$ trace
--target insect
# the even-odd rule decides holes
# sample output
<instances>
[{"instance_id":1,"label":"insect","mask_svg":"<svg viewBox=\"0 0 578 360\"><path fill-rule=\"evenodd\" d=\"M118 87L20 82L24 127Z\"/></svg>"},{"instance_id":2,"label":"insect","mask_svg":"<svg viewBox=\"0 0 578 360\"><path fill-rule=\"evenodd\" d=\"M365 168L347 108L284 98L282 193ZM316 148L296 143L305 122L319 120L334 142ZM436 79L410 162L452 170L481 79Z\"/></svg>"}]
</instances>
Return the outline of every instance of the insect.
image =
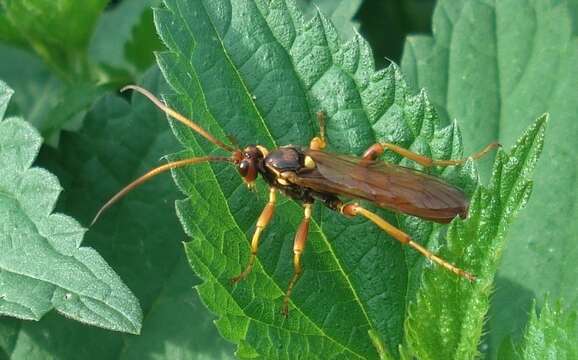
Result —
<instances>
[{"instance_id":1,"label":"insect","mask_svg":"<svg viewBox=\"0 0 578 360\"><path fill-rule=\"evenodd\" d=\"M228 162L233 164L247 186L252 189L259 174L269 186L269 198L257 221L251 244L251 254L245 269L237 276L231 279L231 283L237 283L249 275L255 263L261 236L274 214L277 196L279 192L303 204L303 218L295 234L293 252L293 273L283 300L282 312L287 316L289 300L293 289L303 271L301 257L306 245L314 201L318 201L327 207L347 217L361 216L368 219L398 241L413 248L428 259L457 275L474 282L475 276L444 260L416 242L407 234L389 223L377 214L354 202L345 202L341 198L365 200L392 211L446 224L459 215L462 219L467 216L469 200L462 191L438 178L419 171L376 160L387 149L426 167L460 165L466 160L435 160L390 143L378 143L368 148L362 157L332 154L324 151L327 143L325 136L325 116L323 112L317 113L320 130L319 136L313 138L307 148L290 145L274 149L267 149L260 145L250 145L242 149L228 145L216 138L194 122L167 106L147 90L135 85L128 85L120 91L131 89L144 95L165 113L193 130L218 147L230 153L230 156L211 156L195 157L168 163L153 169L126 186L109 200L96 214L92 225L104 211L129 192L152 177L169 170L203 162ZM493 142L471 157L477 159L500 145Z\"/></svg>"}]
</instances>

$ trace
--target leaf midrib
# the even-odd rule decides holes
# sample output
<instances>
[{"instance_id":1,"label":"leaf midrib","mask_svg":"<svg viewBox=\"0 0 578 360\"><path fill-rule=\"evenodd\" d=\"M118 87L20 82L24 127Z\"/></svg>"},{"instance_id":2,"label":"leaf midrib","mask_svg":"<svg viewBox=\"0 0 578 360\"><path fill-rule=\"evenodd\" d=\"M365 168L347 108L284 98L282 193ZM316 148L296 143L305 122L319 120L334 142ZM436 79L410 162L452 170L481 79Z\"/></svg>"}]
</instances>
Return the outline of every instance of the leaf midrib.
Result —
<instances>
[{"instance_id":1,"label":"leaf midrib","mask_svg":"<svg viewBox=\"0 0 578 360\"><path fill-rule=\"evenodd\" d=\"M259 323L267 327L271 327L286 332L288 332L303 336L300 332L279 326L272 323L267 323L257 318L252 317L246 313L240 303L231 295L229 290L225 287L225 291L229 294L231 298L247 318L254 322ZM298 310L301 315L305 318L318 330L320 335L322 335L329 340L344 349L362 359L366 358L345 345L328 335L313 321L304 313L302 312L300 308L295 306L294 308ZM272 278L264 269L260 262L255 262L262 272L275 286L280 293L284 292L283 290ZM213 274L210 270L206 271L212 277L212 282L224 288L221 282ZM197 259L208 269L210 267L202 261L200 257L196 256ZM239 227L236 221L234 221L235 226L238 231L242 233L242 231ZM214 248L215 248L203 234L203 237L206 243L210 244ZM201 236L202 232L200 230L197 236ZM229 212L229 214L232 219L232 215ZM199 230L196 224L195 227ZM292 300L290 299L291 303L293 304Z\"/></svg>"},{"instance_id":2,"label":"leaf midrib","mask_svg":"<svg viewBox=\"0 0 578 360\"><path fill-rule=\"evenodd\" d=\"M237 68L233 63L230 56L227 51L222 39L215 26L212 19L209 15L203 0L200 1L202 6L205 13L206 17L211 25L213 32L218 40L224 55L227 61L237 76L238 80L241 84L246 95L248 99L253 99L242 77ZM250 100L250 104L251 104L260 121L261 128L264 128L265 132L274 146L277 147L276 142L269 130L263 118L254 101ZM189 24L182 16L182 12L178 5L181 4L177 2L177 8L179 8L179 16L184 24L192 39L196 39L192 31L189 26ZM218 127L221 127L220 123Z\"/></svg>"},{"instance_id":3,"label":"leaf midrib","mask_svg":"<svg viewBox=\"0 0 578 360\"><path fill-rule=\"evenodd\" d=\"M311 222L319 231L320 235L330 251L340 271L350 288L356 302L359 306L366 320L367 324L370 329L374 328L367 312L356 290L344 269L331 244L315 219L313 217ZM250 93L240 73L228 54L221 37L216 30L216 28L210 16L208 14L204 2L201 2L207 18L211 24L213 32L218 39L219 43L228 63L234 71L239 81L242 85L248 99L251 99ZM266 129L266 134L276 149L278 145L270 132L268 127L261 113L253 100L249 100L262 125ZM182 16L182 10L179 8L179 16L184 24L185 24L191 38L195 38L186 20ZM217 180L212 166L209 166L222 195L224 200L228 203L227 199L223 192L220 184ZM238 228L239 225L236 220L232 215L227 205L227 210ZM295 206L301 207L293 199L288 199ZM296 75L296 77L301 85L303 85L301 79ZM210 109L206 106L207 112L211 113ZM306 317L317 326L313 321L302 313ZM370 125L370 127L375 137L375 133ZM194 67L189 62L190 68ZM271 36L274 38L278 41L275 36ZM223 127L217 122L218 126ZM180 6L177 2L177 8ZM261 12L258 13L262 16ZM345 72L346 73L351 76L349 73Z\"/></svg>"},{"instance_id":4,"label":"leaf midrib","mask_svg":"<svg viewBox=\"0 0 578 360\"><path fill-rule=\"evenodd\" d=\"M512 203L507 201L504 203L500 200L503 198L509 201L513 190L517 188L524 189L520 184L528 181L527 177L523 175L533 158L531 154L537 144L544 124L542 120L537 126L532 137L525 140L530 143L527 151L523 152L523 159L518 167L513 170L520 169L517 173L516 179L512 182L512 186L507 189L507 196L502 197L501 190L499 184L497 189L487 188L482 185L478 185L482 191L487 192L493 197L497 197L498 203L500 207L499 212L499 221L493 224L488 223L491 228L491 239L493 244L499 239L503 238L505 234L500 231L510 223L515 213L510 213L511 217L506 217L505 210L508 207L512 207ZM474 311L466 311L465 316L460 327L460 335L457 350L465 351L463 345L467 340L468 330L463 328L473 322L478 317ZM468 301L467 309L476 308L472 301L476 301L476 292L489 292L488 284L484 284L478 283L476 287L471 291ZM504 155L500 178L503 179L508 176L505 167L515 154ZM490 265L495 266L496 261L496 257L488 256L483 263L486 268ZM490 278L485 278L490 285L495 275Z\"/></svg>"}]
</instances>

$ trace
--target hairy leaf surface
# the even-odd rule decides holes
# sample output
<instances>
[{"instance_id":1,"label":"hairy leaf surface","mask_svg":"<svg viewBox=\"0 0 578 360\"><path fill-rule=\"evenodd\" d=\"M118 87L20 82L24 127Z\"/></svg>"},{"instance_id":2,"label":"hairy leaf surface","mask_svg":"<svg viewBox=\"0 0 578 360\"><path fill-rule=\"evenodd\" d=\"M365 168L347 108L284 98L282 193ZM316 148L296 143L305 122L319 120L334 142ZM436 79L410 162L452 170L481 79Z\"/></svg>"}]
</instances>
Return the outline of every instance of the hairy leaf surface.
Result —
<instances>
[{"instance_id":1,"label":"hairy leaf surface","mask_svg":"<svg viewBox=\"0 0 578 360\"><path fill-rule=\"evenodd\" d=\"M109 329L133 333L140 332L142 315L138 301L99 254L91 248L80 246L85 230L73 218L52 212L61 189L56 177L42 168L30 167L38 152L41 142L40 136L29 124L18 118L9 118L0 121L0 166L2 173L0 180L0 314L28 320L37 320L53 309L72 319ZM0 118L3 118L11 91L4 83L0 83Z\"/></svg>"},{"instance_id":2,"label":"hairy leaf surface","mask_svg":"<svg viewBox=\"0 0 578 360\"><path fill-rule=\"evenodd\" d=\"M488 333L492 353L496 350L505 335L522 332L532 298L542 299L546 293L565 299L570 306L578 307L578 270L573 259L578 258L578 249L575 245L578 231L576 199L578 195L576 148L578 102L570 99L578 99L578 49L576 1L507 0L503 1L450 1L439 1L434 16L433 36L410 36L406 43L402 67L413 87L426 89L442 118L448 121L459 119L462 125L466 152L473 151L490 142L497 140L508 146L514 143L521 131L539 115L548 112L551 118L549 134L553 140L546 143L543 155L549 160L540 163L536 170L535 196L513 227L510 245L506 248L496 287ZM485 167L483 173L489 173L489 167Z\"/></svg>"},{"instance_id":3,"label":"hairy leaf surface","mask_svg":"<svg viewBox=\"0 0 578 360\"><path fill-rule=\"evenodd\" d=\"M528 325L527 325L521 347L515 355L514 359L532 360L547 359L553 359L568 360L578 358L578 315L575 310L570 310L566 309L559 303L551 304L546 300L538 315L537 313L536 304L533 304Z\"/></svg>"},{"instance_id":4,"label":"hairy leaf surface","mask_svg":"<svg viewBox=\"0 0 578 360\"><path fill-rule=\"evenodd\" d=\"M446 272L426 272L421 287L418 291L416 302L410 305L405 329L408 353L420 359L471 359L478 356L479 340L482 334L484 319L489 307L489 299L495 274L505 245L505 235L518 211L525 206L532 190L531 175L542 150L544 133L547 117L545 114L534 123L508 154L500 150L497 155L489 186L479 186L472 196L468 217L465 221L455 220L447 230L447 245L440 252L442 257L462 257L470 260L468 267L479 277L474 284L469 284L454 277Z\"/></svg>"}]
</instances>

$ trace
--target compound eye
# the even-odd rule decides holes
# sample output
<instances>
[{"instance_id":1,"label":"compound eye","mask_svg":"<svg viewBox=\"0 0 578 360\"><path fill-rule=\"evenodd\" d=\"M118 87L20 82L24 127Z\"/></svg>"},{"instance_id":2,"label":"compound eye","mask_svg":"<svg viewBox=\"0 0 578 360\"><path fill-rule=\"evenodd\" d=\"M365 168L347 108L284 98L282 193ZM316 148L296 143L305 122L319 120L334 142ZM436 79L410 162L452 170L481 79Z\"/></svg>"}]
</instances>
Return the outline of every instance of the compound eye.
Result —
<instances>
[{"instance_id":1,"label":"compound eye","mask_svg":"<svg viewBox=\"0 0 578 360\"><path fill-rule=\"evenodd\" d=\"M240 174L242 177L246 177L247 176L250 165L248 161L243 161L239 164L238 169L238 170Z\"/></svg>"}]
</instances>

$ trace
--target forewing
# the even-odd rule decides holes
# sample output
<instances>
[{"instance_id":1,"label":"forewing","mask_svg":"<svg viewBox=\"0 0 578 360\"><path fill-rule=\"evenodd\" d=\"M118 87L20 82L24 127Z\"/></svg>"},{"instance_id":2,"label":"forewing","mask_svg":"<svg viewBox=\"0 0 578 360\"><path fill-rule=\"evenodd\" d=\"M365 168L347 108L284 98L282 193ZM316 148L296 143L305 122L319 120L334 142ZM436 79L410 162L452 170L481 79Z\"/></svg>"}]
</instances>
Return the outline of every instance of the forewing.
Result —
<instances>
[{"instance_id":1,"label":"forewing","mask_svg":"<svg viewBox=\"0 0 578 360\"><path fill-rule=\"evenodd\" d=\"M437 178L415 170L387 163L383 161L367 161L351 156L331 154L322 151L306 150L305 154L311 157L316 164L316 168L312 171L305 172L298 174L299 185L307 187L319 192L328 192L348 197L364 199L373 202L382 207L399 212L441 222L448 222L457 215L465 216L467 212L468 201L464 193L457 188Z\"/></svg>"}]
</instances>

